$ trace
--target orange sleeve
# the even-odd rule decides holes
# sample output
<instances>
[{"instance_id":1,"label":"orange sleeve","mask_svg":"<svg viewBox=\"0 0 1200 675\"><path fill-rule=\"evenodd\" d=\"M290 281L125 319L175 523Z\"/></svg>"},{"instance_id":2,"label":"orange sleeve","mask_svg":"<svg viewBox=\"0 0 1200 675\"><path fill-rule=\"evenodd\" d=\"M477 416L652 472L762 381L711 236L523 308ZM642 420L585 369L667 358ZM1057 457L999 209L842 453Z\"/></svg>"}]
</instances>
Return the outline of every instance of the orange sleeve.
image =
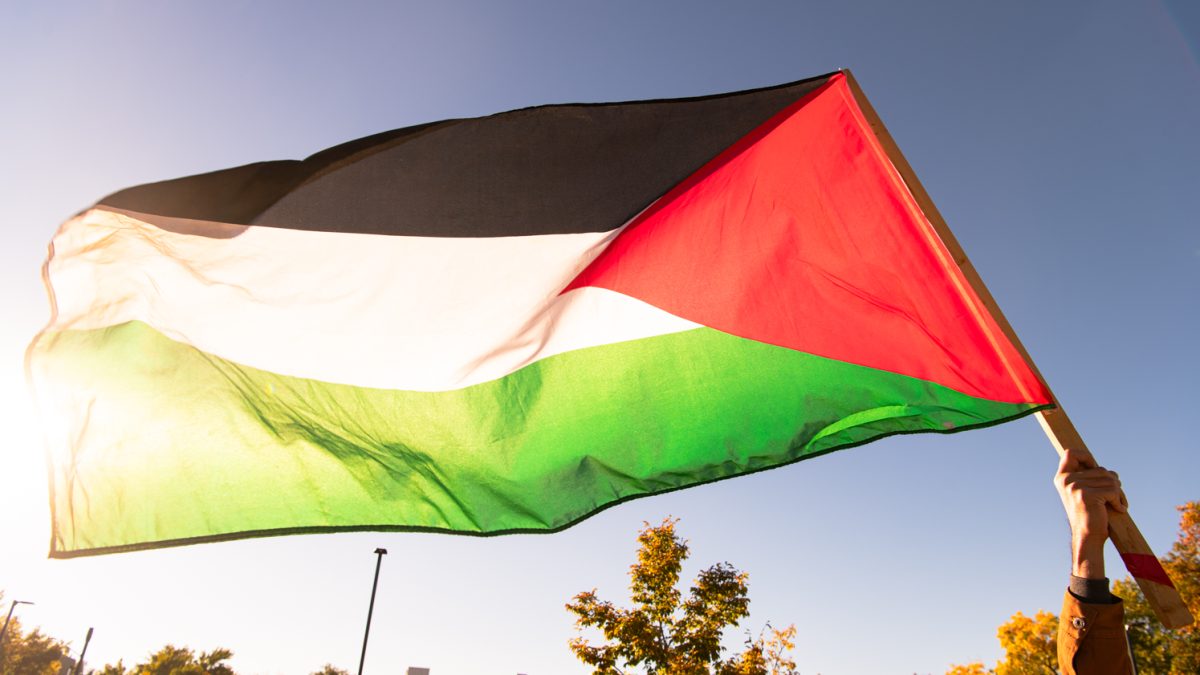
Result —
<instances>
[{"instance_id":1,"label":"orange sleeve","mask_svg":"<svg viewBox=\"0 0 1200 675\"><path fill-rule=\"evenodd\" d=\"M1123 603L1105 604L1083 603L1067 591L1065 596L1058 629L1057 650L1059 665L1062 675L1135 675L1124 627Z\"/></svg>"}]
</instances>

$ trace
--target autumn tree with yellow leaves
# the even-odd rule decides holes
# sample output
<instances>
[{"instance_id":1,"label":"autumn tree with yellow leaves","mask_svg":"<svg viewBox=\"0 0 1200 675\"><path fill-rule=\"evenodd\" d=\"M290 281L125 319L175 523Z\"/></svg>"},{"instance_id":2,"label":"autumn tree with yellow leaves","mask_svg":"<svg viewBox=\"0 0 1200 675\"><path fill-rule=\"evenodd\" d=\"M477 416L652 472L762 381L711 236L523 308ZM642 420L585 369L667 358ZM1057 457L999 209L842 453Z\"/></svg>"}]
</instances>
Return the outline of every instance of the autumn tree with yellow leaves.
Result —
<instances>
[{"instance_id":1,"label":"autumn tree with yellow leaves","mask_svg":"<svg viewBox=\"0 0 1200 675\"><path fill-rule=\"evenodd\" d=\"M1114 583L1114 594L1124 599L1129 638L1139 675L1194 675L1200 672L1200 627L1195 623L1182 629L1168 630L1159 623L1146 599L1132 580L1128 577ZM1181 513L1180 534L1172 549L1161 561L1193 617L1200 617L1200 502L1190 502L1178 508Z\"/></svg>"},{"instance_id":2,"label":"autumn tree with yellow leaves","mask_svg":"<svg viewBox=\"0 0 1200 675\"><path fill-rule=\"evenodd\" d=\"M1055 675L1057 671L1056 645L1058 622L1056 615L1045 611L1039 611L1032 617L1026 617L1019 611L1006 623L999 627L997 634L1006 655L997 665L995 669L996 675Z\"/></svg>"},{"instance_id":3,"label":"autumn tree with yellow leaves","mask_svg":"<svg viewBox=\"0 0 1200 675\"><path fill-rule=\"evenodd\" d=\"M976 662L971 664L961 665L954 665L948 670L946 675L989 675L993 672L988 669L980 662Z\"/></svg>"},{"instance_id":4,"label":"autumn tree with yellow leaves","mask_svg":"<svg viewBox=\"0 0 1200 675\"><path fill-rule=\"evenodd\" d=\"M986 668L982 662L952 666L946 675L1057 675L1056 638L1058 623L1057 617L1050 612L1040 611L1030 618L1019 611L997 629L997 636L1006 655L992 669Z\"/></svg>"},{"instance_id":5,"label":"autumn tree with yellow leaves","mask_svg":"<svg viewBox=\"0 0 1200 675\"><path fill-rule=\"evenodd\" d=\"M655 527L647 523L637 538L640 547L630 573L633 607L625 610L597 597L595 590L580 593L565 607L577 617L577 629L599 629L605 640L597 645L580 636L570 641L570 650L599 675L622 675L641 671L649 675L796 675L796 663L787 655L794 648L795 626L779 630L768 627L755 639L748 639L745 651L723 660L722 634L749 614L747 574L724 562L701 571L685 599L677 586L689 546L675 532L676 520L668 519Z\"/></svg>"}]
</instances>

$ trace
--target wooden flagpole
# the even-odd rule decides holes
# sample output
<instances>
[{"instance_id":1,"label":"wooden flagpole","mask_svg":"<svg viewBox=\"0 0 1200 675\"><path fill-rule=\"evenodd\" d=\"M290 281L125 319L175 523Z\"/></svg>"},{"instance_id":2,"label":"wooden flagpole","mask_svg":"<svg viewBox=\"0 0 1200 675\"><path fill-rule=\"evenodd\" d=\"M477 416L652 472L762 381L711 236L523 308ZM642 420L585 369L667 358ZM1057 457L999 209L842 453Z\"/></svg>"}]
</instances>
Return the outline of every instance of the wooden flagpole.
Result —
<instances>
[{"instance_id":1,"label":"wooden flagpole","mask_svg":"<svg viewBox=\"0 0 1200 675\"><path fill-rule=\"evenodd\" d=\"M843 73L859 106L885 151L924 214L957 264L977 296L1028 365L1045 386L1046 381L1043 377L939 212L849 69L842 69ZM1128 569L1164 626L1175 629L1191 625L1193 618L1151 549L1128 513L1117 513L1109 509L1109 535ZM1039 422L1060 456L1069 448L1086 449L1086 445L1059 401L1051 392L1055 408L1036 413Z\"/></svg>"}]
</instances>

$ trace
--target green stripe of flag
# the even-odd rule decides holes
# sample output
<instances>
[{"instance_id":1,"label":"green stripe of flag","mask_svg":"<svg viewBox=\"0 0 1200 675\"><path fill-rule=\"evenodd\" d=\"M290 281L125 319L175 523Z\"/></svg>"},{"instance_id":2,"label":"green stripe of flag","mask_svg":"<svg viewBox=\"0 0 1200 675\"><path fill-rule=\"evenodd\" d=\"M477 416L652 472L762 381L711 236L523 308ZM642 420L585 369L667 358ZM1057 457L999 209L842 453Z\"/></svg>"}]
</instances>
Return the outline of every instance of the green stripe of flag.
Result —
<instances>
[{"instance_id":1,"label":"green stripe of flag","mask_svg":"<svg viewBox=\"0 0 1200 675\"><path fill-rule=\"evenodd\" d=\"M73 458L57 458L54 471L55 555L279 533L362 529L445 530L477 534L558 529L619 501L769 468L897 433L954 431L1004 421L1039 409L1038 405L999 403L969 396L930 382L775 347L706 328L578 350L544 359L503 378L453 391L417 392L365 388L278 375L230 362L169 339L143 323L133 322L104 329L44 334L33 348L43 410L70 419L79 396L94 397Z\"/></svg>"}]
</instances>

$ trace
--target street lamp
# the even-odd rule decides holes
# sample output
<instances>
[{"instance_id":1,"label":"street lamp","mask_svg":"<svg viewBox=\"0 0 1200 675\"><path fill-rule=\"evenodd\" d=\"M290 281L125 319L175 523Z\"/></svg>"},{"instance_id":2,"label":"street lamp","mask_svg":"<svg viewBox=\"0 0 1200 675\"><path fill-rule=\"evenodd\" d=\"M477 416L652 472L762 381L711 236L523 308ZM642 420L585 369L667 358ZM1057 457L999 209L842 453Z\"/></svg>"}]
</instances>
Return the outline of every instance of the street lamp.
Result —
<instances>
[{"instance_id":1,"label":"street lamp","mask_svg":"<svg viewBox=\"0 0 1200 675\"><path fill-rule=\"evenodd\" d=\"M377 556L377 561L368 613L361 657L358 671L358 675L362 675L365 659L373 609L380 570L382 556L388 553L386 549L382 548L377 548L374 552Z\"/></svg>"},{"instance_id":2,"label":"street lamp","mask_svg":"<svg viewBox=\"0 0 1200 675\"><path fill-rule=\"evenodd\" d=\"M28 601L13 600L11 604L10 608L3 626L0 630L0 654L3 654L3 640L7 630L10 621L16 606L19 604L36 604L32 602Z\"/></svg>"},{"instance_id":3,"label":"street lamp","mask_svg":"<svg viewBox=\"0 0 1200 675\"><path fill-rule=\"evenodd\" d=\"M93 628L89 626L85 639L85 643L81 651L78 663L77 663L73 672L73 675L82 675L87 648L93 635Z\"/></svg>"}]
</instances>

